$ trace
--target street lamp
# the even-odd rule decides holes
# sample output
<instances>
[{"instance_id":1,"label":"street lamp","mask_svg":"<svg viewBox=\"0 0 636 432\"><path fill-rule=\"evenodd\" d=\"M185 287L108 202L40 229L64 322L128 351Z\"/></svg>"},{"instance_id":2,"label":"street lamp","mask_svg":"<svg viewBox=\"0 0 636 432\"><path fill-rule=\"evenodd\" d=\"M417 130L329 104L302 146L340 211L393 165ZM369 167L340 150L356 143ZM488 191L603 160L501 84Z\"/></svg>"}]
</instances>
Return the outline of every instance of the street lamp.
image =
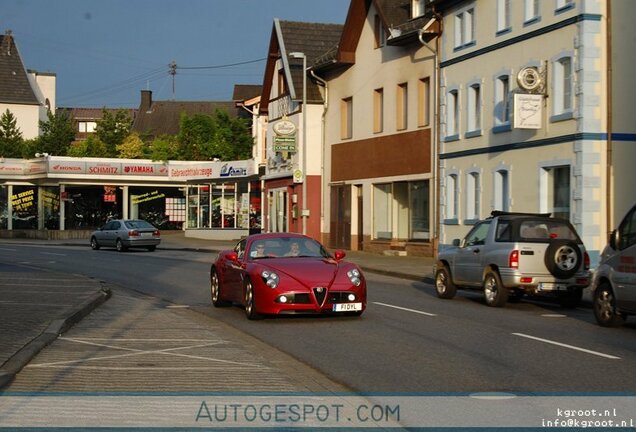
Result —
<instances>
[{"instance_id":1,"label":"street lamp","mask_svg":"<svg viewBox=\"0 0 636 432\"><path fill-rule=\"evenodd\" d=\"M307 92L307 79L306 75L307 71L307 58L304 52L292 52L288 55L292 58L302 58L303 62L303 67L302 71L303 77L302 112L302 135L301 158L302 184L302 203L301 207L302 227L302 232L305 236L307 233L307 222L308 212L306 208L307 206L307 193L306 152L307 148L306 137L306 112L307 108L306 104Z\"/></svg>"}]
</instances>

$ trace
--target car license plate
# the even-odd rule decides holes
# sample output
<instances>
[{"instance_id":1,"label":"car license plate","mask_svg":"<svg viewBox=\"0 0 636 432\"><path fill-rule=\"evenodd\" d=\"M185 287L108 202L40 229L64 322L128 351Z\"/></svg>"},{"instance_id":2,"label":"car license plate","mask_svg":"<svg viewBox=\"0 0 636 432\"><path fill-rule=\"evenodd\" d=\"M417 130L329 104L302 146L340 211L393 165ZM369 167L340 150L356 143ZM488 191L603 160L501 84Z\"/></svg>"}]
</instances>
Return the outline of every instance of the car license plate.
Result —
<instances>
[{"instance_id":1,"label":"car license plate","mask_svg":"<svg viewBox=\"0 0 636 432\"><path fill-rule=\"evenodd\" d=\"M333 311L336 312L358 311L362 311L362 303L343 303L339 304L334 304L333 307Z\"/></svg>"},{"instance_id":2,"label":"car license plate","mask_svg":"<svg viewBox=\"0 0 636 432\"><path fill-rule=\"evenodd\" d=\"M153 235L153 233L141 233L141 236L144 237L152 237Z\"/></svg>"},{"instance_id":3,"label":"car license plate","mask_svg":"<svg viewBox=\"0 0 636 432\"><path fill-rule=\"evenodd\" d=\"M556 291L567 290L567 286L563 284L549 283L539 283L538 287L540 291Z\"/></svg>"}]
</instances>

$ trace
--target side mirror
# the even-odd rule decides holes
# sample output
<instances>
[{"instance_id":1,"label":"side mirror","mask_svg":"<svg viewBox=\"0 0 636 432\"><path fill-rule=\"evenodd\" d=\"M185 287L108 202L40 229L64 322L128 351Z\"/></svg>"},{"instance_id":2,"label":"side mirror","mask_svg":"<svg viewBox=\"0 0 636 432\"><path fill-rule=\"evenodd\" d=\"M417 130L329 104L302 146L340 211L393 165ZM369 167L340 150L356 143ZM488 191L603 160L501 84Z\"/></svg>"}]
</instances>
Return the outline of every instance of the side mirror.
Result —
<instances>
[{"instance_id":1,"label":"side mirror","mask_svg":"<svg viewBox=\"0 0 636 432\"><path fill-rule=\"evenodd\" d=\"M346 253L342 250L336 250L334 254L336 261L339 261L343 259L346 255Z\"/></svg>"},{"instance_id":2,"label":"side mirror","mask_svg":"<svg viewBox=\"0 0 636 432\"><path fill-rule=\"evenodd\" d=\"M456 247L459 247L461 243L460 239L455 239L452 241L452 245Z\"/></svg>"},{"instance_id":3,"label":"side mirror","mask_svg":"<svg viewBox=\"0 0 636 432\"><path fill-rule=\"evenodd\" d=\"M609 236L608 243L610 247L614 250L617 250L617 230L613 230L610 234Z\"/></svg>"},{"instance_id":4,"label":"side mirror","mask_svg":"<svg viewBox=\"0 0 636 432\"><path fill-rule=\"evenodd\" d=\"M225 259L229 260L230 261L237 262L238 260L238 254L234 251L223 251L222 253L221 251L221 256Z\"/></svg>"}]
</instances>

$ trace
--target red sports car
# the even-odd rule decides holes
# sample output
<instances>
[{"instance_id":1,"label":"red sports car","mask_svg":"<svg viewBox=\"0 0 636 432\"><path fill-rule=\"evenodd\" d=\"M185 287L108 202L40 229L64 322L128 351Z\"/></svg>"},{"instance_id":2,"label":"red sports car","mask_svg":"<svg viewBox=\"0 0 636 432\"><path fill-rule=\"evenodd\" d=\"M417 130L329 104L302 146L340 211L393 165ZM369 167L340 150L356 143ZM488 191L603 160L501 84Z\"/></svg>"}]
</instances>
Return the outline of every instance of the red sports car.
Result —
<instances>
[{"instance_id":1,"label":"red sports car","mask_svg":"<svg viewBox=\"0 0 636 432\"><path fill-rule=\"evenodd\" d=\"M345 257L344 251L336 250L334 256L330 255L320 243L304 235L289 233L272 233L252 235L240 241L233 250L222 251L212 264L210 272L211 300L215 307L228 306L235 303L243 305L248 319L256 319L265 314L309 314L330 313L361 316L366 307L366 281L358 265L341 260Z\"/></svg>"}]
</instances>

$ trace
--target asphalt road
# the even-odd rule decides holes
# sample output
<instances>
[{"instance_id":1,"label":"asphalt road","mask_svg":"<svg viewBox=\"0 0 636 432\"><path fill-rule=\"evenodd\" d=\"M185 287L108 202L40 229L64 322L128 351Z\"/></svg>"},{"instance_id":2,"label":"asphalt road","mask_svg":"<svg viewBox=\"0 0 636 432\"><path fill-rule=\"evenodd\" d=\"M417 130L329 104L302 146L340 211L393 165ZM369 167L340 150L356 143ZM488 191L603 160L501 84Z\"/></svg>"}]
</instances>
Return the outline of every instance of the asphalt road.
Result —
<instances>
[{"instance_id":1,"label":"asphalt road","mask_svg":"<svg viewBox=\"0 0 636 432\"><path fill-rule=\"evenodd\" d=\"M289 354L348 387L363 392L510 392L519 393L570 392L636 392L636 375L630 372L636 368L636 319L632 318L624 328L607 329L596 326L590 309L563 310L555 304L524 301L499 309L484 306L481 294L461 293L453 300L437 299L432 286L367 273L369 289L369 306L363 317L295 317L273 318L255 322L248 321L239 307L216 309L209 304L208 271L213 254L179 251L134 251L119 253L109 250L92 251L87 247L24 246L12 244L0 246L0 257L61 272L79 273L155 296L211 316Z\"/></svg>"}]
</instances>

